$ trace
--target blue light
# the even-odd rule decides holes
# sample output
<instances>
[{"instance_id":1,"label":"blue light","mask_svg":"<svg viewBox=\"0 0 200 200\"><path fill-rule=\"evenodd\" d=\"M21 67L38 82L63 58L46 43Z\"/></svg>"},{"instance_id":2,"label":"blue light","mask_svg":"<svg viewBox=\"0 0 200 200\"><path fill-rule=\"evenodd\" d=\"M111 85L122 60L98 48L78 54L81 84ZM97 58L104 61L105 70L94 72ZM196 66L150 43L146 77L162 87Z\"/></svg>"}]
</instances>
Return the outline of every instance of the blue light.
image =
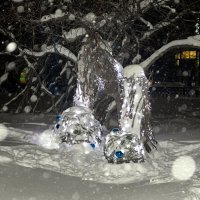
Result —
<instances>
[{"instance_id":1,"label":"blue light","mask_svg":"<svg viewBox=\"0 0 200 200\"><path fill-rule=\"evenodd\" d=\"M119 159L123 157L124 155L125 154L121 151L116 151L115 154L116 158Z\"/></svg>"},{"instance_id":2,"label":"blue light","mask_svg":"<svg viewBox=\"0 0 200 200\"><path fill-rule=\"evenodd\" d=\"M62 118L61 115L57 115L56 118L56 122L59 122L61 119Z\"/></svg>"},{"instance_id":3,"label":"blue light","mask_svg":"<svg viewBox=\"0 0 200 200\"><path fill-rule=\"evenodd\" d=\"M95 144L92 143L90 144L92 148L95 148Z\"/></svg>"},{"instance_id":4,"label":"blue light","mask_svg":"<svg viewBox=\"0 0 200 200\"><path fill-rule=\"evenodd\" d=\"M114 128L113 127L112 132L116 133L119 132L119 128Z\"/></svg>"}]
</instances>

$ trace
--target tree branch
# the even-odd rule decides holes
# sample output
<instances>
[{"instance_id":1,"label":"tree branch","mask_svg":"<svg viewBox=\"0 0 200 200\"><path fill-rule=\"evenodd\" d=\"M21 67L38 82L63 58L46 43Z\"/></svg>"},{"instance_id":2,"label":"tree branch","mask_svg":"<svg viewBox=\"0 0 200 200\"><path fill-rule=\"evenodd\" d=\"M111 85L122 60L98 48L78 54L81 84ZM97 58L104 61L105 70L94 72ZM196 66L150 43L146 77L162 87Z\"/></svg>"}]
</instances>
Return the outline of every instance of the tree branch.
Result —
<instances>
[{"instance_id":1,"label":"tree branch","mask_svg":"<svg viewBox=\"0 0 200 200\"><path fill-rule=\"evenodd\" d=\"M152 54L151 56L141 63L140 64L142 67L143 68L146 70L157 60L164 55L164 54L172 49L181 47L194 48L199 48L200 50L200 35L195 36L191 37L190 37L186 39L180 40L175 40L163 46Z\"/></svg>"}]
</instances>

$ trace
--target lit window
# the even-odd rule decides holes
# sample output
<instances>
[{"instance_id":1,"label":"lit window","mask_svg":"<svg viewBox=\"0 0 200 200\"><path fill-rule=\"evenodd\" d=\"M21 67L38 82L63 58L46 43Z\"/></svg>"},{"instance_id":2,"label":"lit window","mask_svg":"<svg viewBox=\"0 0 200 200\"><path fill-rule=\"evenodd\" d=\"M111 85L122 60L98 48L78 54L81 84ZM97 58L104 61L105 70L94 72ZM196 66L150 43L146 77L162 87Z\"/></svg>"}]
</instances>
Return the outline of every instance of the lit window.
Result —
<instances>
[{"instance_id":1,"label":"lit window","mask_svg":"<svg viewBox=\"0 0 200 200\"><path fill-rule=\"evenodd\" d=\"M189 59L190 57L190 52L188 51L183 51L181 54L181 59Z\"/></svg>"},{"instance_id":2,"label":"lit window","mask_svg":"<svg viewBox=\"0 0 200 200\"><path fill-rule=\"evenodd\" d=\"M176 61L176 65L179 66L180 60L178 58Z\"/></svg>"}]
</instances>

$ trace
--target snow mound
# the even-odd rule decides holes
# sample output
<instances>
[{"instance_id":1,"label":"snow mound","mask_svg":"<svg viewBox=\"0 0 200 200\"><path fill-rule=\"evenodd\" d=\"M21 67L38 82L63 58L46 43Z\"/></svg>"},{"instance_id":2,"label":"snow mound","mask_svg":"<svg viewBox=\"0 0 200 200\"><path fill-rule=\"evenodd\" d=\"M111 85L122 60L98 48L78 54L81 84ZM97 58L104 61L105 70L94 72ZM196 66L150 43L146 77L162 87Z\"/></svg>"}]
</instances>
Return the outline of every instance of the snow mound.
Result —
<instances>
[{"instance_id":1,"label":"snow mound","mask_svg":"<svg viewBox=\"0 0 200 200\"><path fill-rule=\"evenodd\" d=\"M102 183L124 184L131 183L142 182L148 185L151 184L157 184L169 182L180 181L180 177L176 175L176 178L172 176L172 165L175 169L174 171L180 170L181 165L186 167L187 169L189 164L194 163L192 157L196 160L196 164L198 167L198 152L200 148L200 143L189 145L180 144L176 142L171 142L167 141L161 142L158 151L154 150L151 154L147 154L144 163L125 163L116 165L114 164L109 164L100 150L91 148L89 144L81 143L83 144L76 144L67 148L63 145L58 149L59 145L50 130L45 130L38 138L39 145L44 147L45 149L40 148L36 145L5 146L0 146L0 152L6 152L8 159L4 158L2 160L10 162L10 158L12 158L12 162L19 165L34 168L39 168L71 176L81 177L82 180L90 180ZM180 176L182 180L191 177L194 172L194 168L188 172L185 168L185 174ZM198 177L193 176L191 181L195 181ZM188 154L188 156L179 156L182 154ZM173 158L177 158L178 159L174 162ZM197 174L200 171L196 168Z\"/></svg>"},{"instance_id":2,"label":"snow mound","mask_svg":"<svg viewBox=\"0 0 200 200\"><path fill-rule=\"evenodd\" d=\"M135 65L129 65L124 68L124 75L126 78L130 78L132 76L138 77L145 76L143 68L139 65L133 64Z\"/></svg>"},{"instance_id":3,"label":"snow mound","mask_svg":"<svg viewBox=\"0 0 200 200\"><path fill-rule=\"evenodd\" d=\"M5 137L7 137L9 133L8 129L5 125L1 124L0 125L0 141L4 141L3 140L7 138Z\"/></svg>"},{"instance_id":4,"label":"snow mound","mask_svg":"<svg viewBox=\"0 0 200 200\"><path fill-rule=\"evenodd\" d=\"M46 130L40 135L38 135L37 144L43 147L43 148L50 149L57 149L59 148L59 144L56 137L52 132L51 130Z\"/></svg>"},{"instance_id":5,"label":"snow mound","mask_svg":"<svg viewBox=\"0 0 200 200\"><path fill-rule=\"evenodd\" d=\"M8 157L0 155L0 163L8 163L12 161L12 159Z\"/></svg>"},{"instance_id":6,"label":"snow mound","mask_svg":"<svg viewBox=\"0 0 200 200\"><path fill-rule=\"evenodd\" d=\"M83 154L88 154L93 151L94 151L94 150L90 144L86 142L84 142L82 143L73 145L71 148L71 150L75 150L75 151L80 153Z\"/></svg>"}]
</instances>

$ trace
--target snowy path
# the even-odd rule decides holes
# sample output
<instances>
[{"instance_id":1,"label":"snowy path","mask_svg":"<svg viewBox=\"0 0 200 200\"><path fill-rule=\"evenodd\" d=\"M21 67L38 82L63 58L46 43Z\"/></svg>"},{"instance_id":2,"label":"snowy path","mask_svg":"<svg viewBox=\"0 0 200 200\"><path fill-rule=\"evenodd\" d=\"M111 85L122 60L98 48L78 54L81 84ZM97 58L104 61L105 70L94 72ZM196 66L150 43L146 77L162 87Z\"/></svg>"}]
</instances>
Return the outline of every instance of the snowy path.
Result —
<instances>
[{"instance_id":1,"label":"snowy path","mask_svg":"<svg viewBox=\"0 0 200 200\"><path fill-rule=\"evenodd\" d=\"M154 124L157 129L157 137L159 140L159 145L158 150L148 155L145 163L139 164L126 164L116 165L108 164L104 158L102 152L92 150L86 153L83 146L76 146L72 149L48 150L34 144L36 136L49 127L50 120L40 119L35 118L34 121L23 123L20 120L8 123L4 118L4 125L8 126L9 132L8 138L0 143L0 183L1 193L5 200L8 199L14 200L23 199L33 200L44 199L71 199L75 200L88 199L161 199L182 199L193 200L200 199L200 160L199 156L200 146L200 141L195 133L197 133L199 129L197 121L188 122L188 127L185 122L172 119L166 123L159 120L159 124ZM180 133L177 131L172 131L174 127L178 128L180 125ZM176 175L183 178L188 180L177 180ZM183 132L181 128L184 126L188 130ZM184 174L183 176L178 172L182 170ZM172 126L167 126L168 122ZM177 137L181 135L185 137ZM44 121L47 123L40 123ZM161 127L163 129L158 131ZM170 134L167 135L168 130ZM172 168L174 172L172 175Z\"/></svg>"},{"instance_id":2,"label":"snowy path","mask_svg":"<svg viewBox=\"0 0 200 200\"><path fill-rule=\"evenodd\" d=\"M145 186L137 184L116 185L110 184L102 184L89 181L83 181L76 177L66 176L61 175L61 174L39 169L35 169L25 168L20 166L6 165L1 166L0 180L0 187L1 199L6 200L73 200L119 200L123 199L130 200L136 199L143 200L151 200L160 199L164 200L175 199L182 199L185 195L183 189L187 188L188 184L182 183L184 184L170 183L162 184Z\"/></svg>"}]
</instances>

